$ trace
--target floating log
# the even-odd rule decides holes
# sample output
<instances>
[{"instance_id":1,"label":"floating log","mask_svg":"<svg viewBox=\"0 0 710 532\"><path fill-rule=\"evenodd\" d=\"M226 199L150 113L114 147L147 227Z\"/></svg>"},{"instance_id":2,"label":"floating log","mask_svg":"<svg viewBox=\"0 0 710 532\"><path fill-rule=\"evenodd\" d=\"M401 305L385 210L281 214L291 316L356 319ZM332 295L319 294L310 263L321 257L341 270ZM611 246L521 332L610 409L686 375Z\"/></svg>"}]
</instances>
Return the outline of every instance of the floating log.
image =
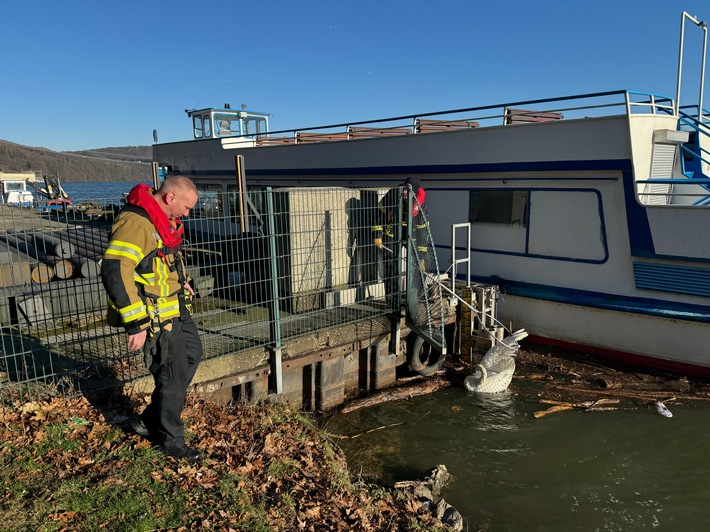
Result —
<instances>
[{"instance_id":1,"label":"floating log","mask_svg":"<svg viewBox=\"0 0 710 532\"><path fill-rule=\"evenodd\" d=\"M576 407L572 406L556 405L542 411L537 411L533 413L534 418L539 418L552 413L568 410L574 409Z\"/></svg>"},{"instance_id":2,"label":"floating log","mask_svg":"<svg viewBox=\"0 0 710 532\"><path fill-rule=\"evenodd\" d=\"M660 399L665 400L669 392L660 390L606 389L585 389L583 393L604 396L610 396L618 398L625 398L646 401L656 401ZM698 394L689 394L677 392L673 392L674 398L685 400L710 400L710 396ZM567 392L578 393L581 391L573 387L565 386L555 386L554 389Z\"/></svg>"},{"instance_id":3,"label":"floating log","mask_svg":"<svg viewBox=\"0 0 710 532\"><path fill-rule=\"evenodd\" d=\"M613 407L605 407L600 405L619 404L619 399L603 398L596 400L592 400L574 403L570 403L547 400L540 400L544 403L552 404L555 405L545 410L533 412L534 418L539 418L549 414L569 410L576 408L583 408L587 411L596 411L613 410Z\"/></svg>"},{"instance_id":4,"label":"floating log","mask_svg":"<svg viewBox=\"0 0 710 532\"><path fill-rule=\"evenodd\" d=\"M432 393L451 386L452 382L440 377L428 379L415 385L390 389L384 391L368 397L351 402L341 409L341 413L349 413L360 409L369 407L386 402L404 399Z\"/></svg>"}]
</instances>

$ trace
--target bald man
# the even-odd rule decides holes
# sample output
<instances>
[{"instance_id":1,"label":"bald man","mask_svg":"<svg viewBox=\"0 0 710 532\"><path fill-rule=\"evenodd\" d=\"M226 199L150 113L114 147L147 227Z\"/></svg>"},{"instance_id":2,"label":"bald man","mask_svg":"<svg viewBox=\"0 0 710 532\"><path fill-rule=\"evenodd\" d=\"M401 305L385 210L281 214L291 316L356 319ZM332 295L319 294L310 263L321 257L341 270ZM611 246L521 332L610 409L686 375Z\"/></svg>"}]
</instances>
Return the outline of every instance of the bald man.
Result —
<instances>
[{"instance_id":1,"label":"bald man","mask_svg":"<svg viewBox=\"0 0 710 532\"><path fill-rule=\"evenodd\" d=\"M170 456L197 462L201 457L200 452L186 445L181 415L188 387L195 373L203 352L197 329L188 311L194 292L186 275L181 249L183 228L180 217L187 217L197 201L198 194L194 184L186 176L175 176L166 180L156 192L145 184L136 185L129 194L126 205L114 221L108 248L102 260L102 280L109 297L109 323L123 327L127 333L129 352L143 351L145 362L156 383L150 404L132 424L132 429L140 435L150 437Z\"/></svg>"}]
</instances>

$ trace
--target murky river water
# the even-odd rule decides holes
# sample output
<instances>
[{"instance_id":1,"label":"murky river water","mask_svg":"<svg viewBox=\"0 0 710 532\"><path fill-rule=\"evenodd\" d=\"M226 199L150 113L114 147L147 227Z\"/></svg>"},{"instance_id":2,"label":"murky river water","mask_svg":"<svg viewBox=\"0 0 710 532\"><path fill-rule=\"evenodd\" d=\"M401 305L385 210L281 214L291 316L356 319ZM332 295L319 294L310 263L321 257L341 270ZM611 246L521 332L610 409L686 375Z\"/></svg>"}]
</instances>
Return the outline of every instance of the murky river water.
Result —
<instances>
[{"instance_id":1,"label":"murky river water","mask_svg":"<svg viewBox=\"0 0 710 532\"><path fill-rule=\"evenodd\" d=\"M436 394L382 405L331 418L324 426L332 433L359 437L340 441L352 470L391 486L397 480L420 480L426 470L443 463L455 477L443 495L465 518L467 530L510 531L643 531L647 530L710 531L710 404L702 402L669 403L673 418L664 418L651 408L639 407L600 412L566 411L535 419L532 412L549 407L536 400L536 390L514 382L516 392L483 398L469 394L465 389L448 389Z\"/></svg>"}]
</instances>

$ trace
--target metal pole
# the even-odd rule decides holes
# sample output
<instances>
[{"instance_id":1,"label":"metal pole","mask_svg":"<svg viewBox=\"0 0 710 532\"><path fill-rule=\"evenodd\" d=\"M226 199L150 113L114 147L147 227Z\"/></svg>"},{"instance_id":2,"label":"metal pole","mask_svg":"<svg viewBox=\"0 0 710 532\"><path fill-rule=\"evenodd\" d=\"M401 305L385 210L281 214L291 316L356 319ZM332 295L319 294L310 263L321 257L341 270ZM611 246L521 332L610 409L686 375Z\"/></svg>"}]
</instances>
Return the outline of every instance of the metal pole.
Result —
<instances>
[{"instance_id":1,"label":"metal pole","mask_svg":"<svg viewBox=\"0 0 710 532\"><path fill-rule=\"evenodd\" d=\"M275 389L276 394L281 394L283 390L282 353L279 300L276 235L275 217L274 213L273 192L271 187L267 187L266 193L267 197L268 218L269 260L271 271L271 287L272 296L269 307L270 337L272 344L271 366Z\"/></svg>"},{"instance_id":2,"label":"metal pole","mask_svg":"<svg viewBox=\"0 0 710 532\"><path fill-rule=\"evenodd\" d=\"M471 222L466 223L452 224L452 252L453 278L452 282L455 282L458 271L458 265L463 262L465 262L467 267L466 272L466 287L469 288L471 283L471 259L470 261ZM462 228L466 228L466 253L465 257L458 259L456 256L456 230Z\"/></svg>"},{"instance_id":3,"label":"metal pole","mask_svg":"<svg viewBox=\"0 0 710 532\"><path fill-rule=\"evenodd\" d=\"M153 187L155 191L159 188L158 175L158 163L154 162L152 164L152 171Z\"/></svg>"},{"instance_id":4,"label":"metal pole","mask_svg":"<svg viewBox=\"0 0 710 532\"><path fill-rule=\"evenodd\" d=\"M244 204L245 182L244 159L244 155L235 155L235 162L236 178L238 183L239 205L239 211L241 223L241 228L242 234L246 232L245 220L244 211L245 213Z\"/></svg>"},{"instance_id":5,"label":"metal pole","mask_svg":"<svg viewBox=\"0 0 710 532\"><path fill-rule=\"evenodd\" d=\"M702 29L704 34L703 41L703 47L701 67L700 90L699 96L698 113L698 119L700 124L704 123L703 122L703 108L704 88L704 84L706 63L707 43L708 35L707 26L705 22L701 22L697 25Z\"/></svg>"},{"instance_id":6,"label":"metal pole","mask_svg":"<svg viewBox=\"0 0 710 532\"><path fill-rule=\"evenodd\" d=\"M707 41L707 27L706 23L698 20L684 11L681 16L681 27L679 48L678 71L675 110L675 115L679 114L681 91L682 67L684 41L685 19L687 18L704 31L700 84L700 90L698 106L698 120L702 123L702 108L704 93L704 84L706 57Z\"/></svg>"},{"instance_id":7,"label":"metal pole","mask_svg":"<svg viewBox=\"0 0 710 532\"><path fill-rule=\"evenodd\" d=\"M684 11L681 16L681 26L680 33L679 52L678 63L677 82L677 86L675 104L675 115L677 116L679 113L679 108L681 88L682 70L682 63L683 51L684 39L685 17L689 15Z\"/></svg>"}]
</instances>

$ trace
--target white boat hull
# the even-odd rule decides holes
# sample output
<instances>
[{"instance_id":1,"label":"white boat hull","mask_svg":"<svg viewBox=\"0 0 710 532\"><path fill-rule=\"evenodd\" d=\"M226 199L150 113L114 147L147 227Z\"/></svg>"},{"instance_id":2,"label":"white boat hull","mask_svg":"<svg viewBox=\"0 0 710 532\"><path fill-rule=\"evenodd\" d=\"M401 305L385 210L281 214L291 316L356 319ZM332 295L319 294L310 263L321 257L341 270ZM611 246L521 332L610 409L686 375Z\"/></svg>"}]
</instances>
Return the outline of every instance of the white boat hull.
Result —
<instances>
[{"instance_id":1,"label":"white boat hull","mask_svg":"<svg viewBox=\"0 0 710 532\"><path fill-rule=\"evenodd\" d=\"M676 129L676 117L656 114L619 115L522 125L489 127L433 134L295 145L225 149L220 139L155 145L154 161L171 165L173 171L191 176L199 183L228 183L234 180L234 155L244 155L249 187L305 186L385 187L400 183L406 175L419 175L427 191L427 204L442 271L451 265L451 225L470 221L473 193L484 191L517 191L525 194L526 218L507 224L473 222L471 248L473 280L500 284L507 294L498 311L505 324L525 328L534 337L671 370L710 376L710 359L704 346L710 345L710 292L704 293L704 280L710 287L710 246L705 245L710 210L682 205L641 205L636 180L648 178L654 167L657 146L655 132Z\"/></svg>"}]
</instances>

